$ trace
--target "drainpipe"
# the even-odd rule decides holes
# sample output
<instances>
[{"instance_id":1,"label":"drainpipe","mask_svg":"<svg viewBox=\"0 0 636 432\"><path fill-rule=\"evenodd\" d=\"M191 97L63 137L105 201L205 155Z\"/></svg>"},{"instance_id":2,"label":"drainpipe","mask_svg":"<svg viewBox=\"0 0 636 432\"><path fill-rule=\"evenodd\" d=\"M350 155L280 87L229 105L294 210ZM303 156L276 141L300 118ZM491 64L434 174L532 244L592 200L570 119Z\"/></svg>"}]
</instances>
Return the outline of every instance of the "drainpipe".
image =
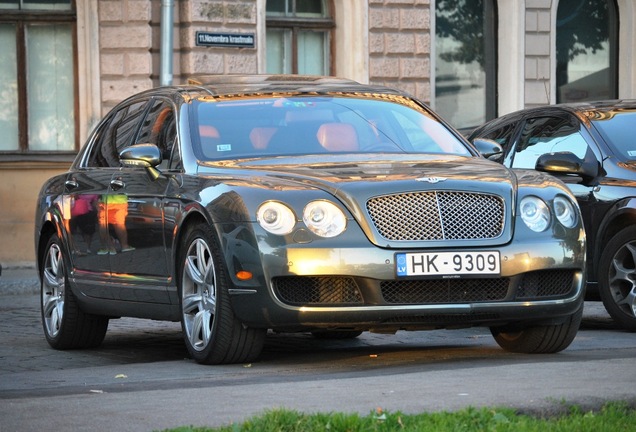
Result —
<instances>
[{"instance_id":1,"label":"drainpipe","mask_svg":"<svg viewBox=\"0 0 636 432\"><path fill-rule=\"evenodd\" d=\"M173 14L174 0L161 0L161 25L160 29L161 33L160 62L160 85L164 86L168 85L172 85L173 77L173 20L174 22Z\"/></svg>"}]
</instances>

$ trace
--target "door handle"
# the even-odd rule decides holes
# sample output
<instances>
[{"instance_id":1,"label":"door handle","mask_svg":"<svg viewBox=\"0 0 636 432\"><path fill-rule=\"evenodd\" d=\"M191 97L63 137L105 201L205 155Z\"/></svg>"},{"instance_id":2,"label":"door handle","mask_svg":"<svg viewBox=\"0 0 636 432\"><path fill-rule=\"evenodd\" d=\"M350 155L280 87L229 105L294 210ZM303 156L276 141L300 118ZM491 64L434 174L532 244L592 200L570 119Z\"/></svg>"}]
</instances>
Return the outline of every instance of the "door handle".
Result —
<instances>
[{"instance_id":1,"label":"door handle","mask_svg":"<svg viewBox=\"0 0 636 432\"><path fill-rule=\"evenodd\" d=\"M75 178L68 180L65 181L65 186L66 190L72 190L78 188L79 186L79 185Z\"/></svg>"},{"instance_id":2,"label":"door handle","mask_svg":"<svg viewBox=\"0 0 636 432\"><path fill-rule=\"evenodd\" d=\"M118 190L124 187L125 185L124 181L120 179L113 179L115 180L111 180L110 185L113 190Z\"/></svg>"}]
</instances>

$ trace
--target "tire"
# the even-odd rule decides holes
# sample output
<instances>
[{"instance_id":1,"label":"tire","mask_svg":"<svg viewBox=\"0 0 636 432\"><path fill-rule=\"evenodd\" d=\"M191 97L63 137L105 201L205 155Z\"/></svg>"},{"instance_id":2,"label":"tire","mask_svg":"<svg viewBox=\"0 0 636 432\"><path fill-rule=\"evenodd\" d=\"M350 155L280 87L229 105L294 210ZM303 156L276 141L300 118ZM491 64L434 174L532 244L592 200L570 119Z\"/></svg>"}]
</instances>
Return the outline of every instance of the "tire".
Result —
<instances>
[{"instance_id":1,"label":"tire","mask_svg":"<svg viewBox=\"0 0 636 432\"><path fill-rule=\"evenodd\" d=\"M557 353L567 348L573 341L578 331L582 319L583 311L583 304L581 307L562 324L554 325L533 326L520 329L511 330L504 327L494 327L490 329L495 340L501 348L509 352L531 354Z\"/></svg>"},{"instance_id":2,"label":"tire","mask_svg":"<svg viewBox=\"0 0 636 432\"><path fill-rule=\"evenodd\" d=\"M311 332L313 336L317 339L326 339L324 340L333 339L352 339L356 338L362 334L362 331L348 330L318 330Z\"/></svg>"},{"instance_id":3,"label":"tire","mask_svg":"<svg viewBox=\"0 0 636 432\"><path fill-rule=\"evenodd\" d=\"M632 331L636 331L636 226L630 226L619 231L606 245L601 255L598 273L599 295L607 311L614 321L623 328Z\"/></svg>"},{"instance_id":4,"label":"tire","mask_svg":"<svg viewBox=\"0 0 636 432\"><path fill-rule=\"evenodd\" d=\"M70 287L67 274L67 265L58 235L53 235L49 240L46 247L40 276L41 282L41 316L45 337L50 346L60 350L71 349L90 348L99 346L103 341L108 327L109 319L102 316L84 313L81 309Z\"/></svg>"},{"instance_id":5,"label":"tire","mask_svg":"<svg viewBox=\"0 0 636 432\"><path fill-rule=\"evenodd\" d=\"M228 278L216 238L209 225L200 225L190 230L181 249L179 284L182 317L181 321L185 344L192 358L200 364L227 364L253 361L259 356L264 344L266 329L247 328L235 317L231 307L228 291Z\"/></svg>"}]
</instances>

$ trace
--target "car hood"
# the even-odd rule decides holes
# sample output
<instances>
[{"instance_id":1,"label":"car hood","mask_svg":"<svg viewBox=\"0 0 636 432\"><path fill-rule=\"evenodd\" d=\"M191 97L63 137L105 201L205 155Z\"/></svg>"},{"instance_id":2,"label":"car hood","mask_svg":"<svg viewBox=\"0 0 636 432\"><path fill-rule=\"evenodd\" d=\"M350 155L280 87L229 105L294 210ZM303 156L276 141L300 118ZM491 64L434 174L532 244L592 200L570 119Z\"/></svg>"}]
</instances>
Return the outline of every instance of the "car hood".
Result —
<instances>
[{"instance_id":1,"label":"car hood","mask_svg":"<svg viewBox=\"0 0 636 432\"><path fill-rule=\"evenodd\" d=\"M374 196L389 193L428 190L458 190L478 192L495 193L507 199L511 197L516 186L516 180L513 172L500 164L482 158L451 155L370 155L349 155L286 157L210 162L202 164L199 169L199 174L229 176L235 179L240 179L247 183L255 182L262 186L267 183L271 188L288 186L318 188L341 198L354 193L359 198L365 195Z\"/></svg>"},{"instance_id":2,"label":"car hood","mask_svg":"<svg viewBox=\"0 0 636 432\"><path fill-rule=\"evenodd\" d=\"M376 245L383 247L421 247L423 243L416 241L389 241L379 234L368 210L368 203L379 200L403 208L400 203L422 193L447 191L480 195L486 194L499 197L504 202L503 233L495 238L452 242L456 246L460 244L473 244L483 246L505 243L511 239L511 220L517 186L516 176L502 165L482 158L451 155L329 155L244 160L208 163L200 167L200 176L215 178L215 183L223 182L244 197L252 196L249 202L255 201L260 203L264 199L281 199L289 203L296 191L304 198L309 200L307 192L321 190L340 201ZM443 240L425 242L429 246L446 247L450 245ZM391 223L401 225L400 218L410 218L402 211ZM455 203L461 205L462 197ZM320 196L312 194L313 200ZM256 214L253 208L249 213ZM285 195L275 195L280 192Z\"/></svg>"}]
</instances>

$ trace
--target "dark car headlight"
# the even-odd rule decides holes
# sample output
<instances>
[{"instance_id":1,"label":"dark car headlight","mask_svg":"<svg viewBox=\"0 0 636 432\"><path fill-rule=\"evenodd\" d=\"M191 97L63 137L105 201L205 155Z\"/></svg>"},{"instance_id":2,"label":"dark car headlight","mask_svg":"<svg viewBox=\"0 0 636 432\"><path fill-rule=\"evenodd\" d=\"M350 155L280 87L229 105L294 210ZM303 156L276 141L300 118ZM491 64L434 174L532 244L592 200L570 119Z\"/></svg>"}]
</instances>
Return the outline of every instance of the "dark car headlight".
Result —
<instances>
[{"instance_id":1,"label":"dark car headlight","mask_svg":"<svg viewBox=\"0 0 636 432\"><path fill-rule=\"evenodd\" d=\"M333 203L323 200L316 200L308 203L303 210L303 222L309 230L318 236L326 238L334 237L345 231L347 223L347 218L343 211ZM277 201L268 201L261 204L257 211L257 220L261 227L272 234L283 235L291 233L297 221L294 211L285 204Z\"/></svg>"},{"instance_id":2,"label":"dark car headlight","mask_svg":"<svg viewBox=\"0 0 636 432\"><path fill-rule=\"evenodd\" d=\"M536 232L541 232L547 229L550 224L551 217L549 207L544 201L537 197L533 196L525 196L520 203L520 215L525 224L532 230Z\"/></svg>"},{"instance_id":3,"label":"dark car headlight","mask_svg":"<svg viewBox=\"0 0 636 432\"><path fill-rule=\"evenodd\" d=\"M334 237L342 233L346 228L346 215L335 205L328 201L313 201L305 206L303 213L303 220L308 229L318 236L325 237Z\"/></svg>"},{"instance_id":4,"label":"dark car headlight","mask_svg":"<svg viewBox=\"0 0 636 432\"><path fill-rule=\"evenodd\" d=\"M576 225L578 221L577 214L576 210L573 204L570 200L563 196L558 196L554 198L553 204L555 215L557 219L561 224L567 228L572 228Z\"/></svg>"},{"instance_id":5,"label":"dark car headlight","mask_svg":"<svg viewBox=\"0 0 636 432\"><path fill-rule=\"evenodd\" d=\"M293 229L296 222L296 218L293 211L284 204L274 201L269 201L260 205L257 211L257 222L267 231L274 234L283 235L289 234Z\"/></svg>"}]
</instances>

